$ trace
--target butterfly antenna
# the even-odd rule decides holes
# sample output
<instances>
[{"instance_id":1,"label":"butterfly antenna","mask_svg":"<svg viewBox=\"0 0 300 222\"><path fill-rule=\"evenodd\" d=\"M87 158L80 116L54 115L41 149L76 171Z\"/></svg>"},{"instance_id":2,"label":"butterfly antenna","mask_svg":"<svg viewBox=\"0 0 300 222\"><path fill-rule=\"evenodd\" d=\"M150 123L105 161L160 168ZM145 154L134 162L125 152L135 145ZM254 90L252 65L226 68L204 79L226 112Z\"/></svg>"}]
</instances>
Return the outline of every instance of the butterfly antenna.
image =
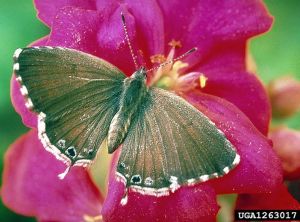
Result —
<instances>
[{"instance_id":1,"label":"butterfly antenna","mask_svg":"<svg viewBox=\"0 0 300 222\"><path fill-rule=\"evenodd\" d=\"M176 58L165 62L161 64L160 65L150 69L146 71L147 73L157 69L165 66L176 61L181 59L194 52L197 50L197 47L195 47L193 48L181 55Z\"/></svg>"},{"instance_id":2,"label":"butterfly antenna","mask_svg":"<svg viewBox=\"0 0 300 222\"><path fill-rule=\"evenodd\" d=\"M121 12L122 22L125 34L125 37L130 50L131 55L133 59L134 65L135 63L135 68L138 69L138 65L136 60L136 56L135 56L133 51L132 46L129 39L127 28L124 14L122 13L124 12Z\"/></svg>"}]
</instances>

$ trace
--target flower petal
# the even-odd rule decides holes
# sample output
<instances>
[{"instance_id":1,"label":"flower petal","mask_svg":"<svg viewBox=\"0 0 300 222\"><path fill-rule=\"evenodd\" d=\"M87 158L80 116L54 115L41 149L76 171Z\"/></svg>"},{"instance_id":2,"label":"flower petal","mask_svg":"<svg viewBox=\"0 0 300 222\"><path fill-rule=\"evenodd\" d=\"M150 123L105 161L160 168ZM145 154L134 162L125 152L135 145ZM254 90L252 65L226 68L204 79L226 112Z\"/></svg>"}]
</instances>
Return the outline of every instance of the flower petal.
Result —
<instances>
[{"instance_id":1,"label":"flower petal","mask_svg":"<svg viewBox=\"0 0 300 222\"><path fill-rule=\"evenodd\" d=\"M276 209L280 210L284 209L285 210L300 210L300 206L299 202L292 197L284 185L280 185L276 190L269 194L249 194L239 195L237 201L236 205L236 209L241 210L258 210L256 209L265 210L276 210Z\"/></svg>"},{"instance_id":2,"label":"flower petal","mask_svg":"<svg viewBox=\"0 0 300 222\"><path fill-rule=\"evenodd\" d=\"M50 27L51 27L53 21L59 9L64 7L67 6L71 6L84 9L95 9L95 4L94 0L34 0L34 3L36 8L38 12L38 16L44 23Z\"/></svg>"},{"instance_id":3,"label":"flower petal","mask_svg":"<svg viewBox=\"0 0 300 222\"><path fill-rule=\"evenodd\" d=\"M94 216L100 213L103 199L101 195L93 183L87 172L84 168L76 167L72 168L64 180L58 179L57 175L65 170L66 166L45 150L38 139L36 130L32 130L20 138L10 147L5 156L3 179L3 183L1 193L4 204L11 209L21 214L29 216L36 216L39 220L48 221L82 221L84 214Z\"/></svg>"},{"instance_id":4,"label":"flower petal","mask_svg":"<svg viewBox=\"0 0 300 222\"><path fill-rule=\"evenodd\" d=\"M195 69L202 73L207 77L206 86L202 91L225 99L231 102L244 112L256 127L265 135L267 135L271 114L271 109L269 100L266 91L258 77L245 71L245 43L237 43L233 44L229 44L216 48L212 53L211 57L206 60L203 64L199 64Z\"/></svg>"},{"instance_id":5,"label":"flower petal","mask_svg":"<svg viewBox=\"0 0 300 222\"><path fill-rule=\"evenodd\" d=\"M134 66L129 49L125 41L124 33L121 20L121 10L120 8L111 15L105 17L100 13L96 11L86 10L70 7L65 7L59 11L52 25L52 31L48 43L50 45L72 48L92 54L101 58L117 66L127 74L129 75L134 71ZM135 26L134 20L131 16L127 16L127 24L129 31L131 37L136 35L132 26Z\"/></svg>"},{"instance_id":6,"label":"flower petal","mask_svg":"<svg viewBox=\"0 0 300 222\"><path fill-rule=\"evenodd\" d=\"M11 84L11 97L12 103L16 111L21 117L24 124L25 125L32 128L37 126L37 115L26 108L25 103L24 97L21 95L20 88L20 84L16 81L15 76L16 75L12 75ZM45 45L48 40L48 36L46 36L32 43L31 46L38 46Z\"/></svg>"},{"instance_id":7,"label":"flower petal","mask_svg":"<svg viewBox=\"0 0 300 222\"><path fill-rule=\"evenodd\" d=\"M47 44L53 46L59 46L77 49L97 56L99 49L98 51L97 33L101 20L100 14L96 11L91 10L87 10L71 7L65 7L59 10L53 22L51 32Z\"/></svg>"},{"instance_id":8,"label":"flower petal","mask_svg":"<svg viewBox=\"0 0 300 222\"><path fill-rule=\"evenodd\" d=\"M137 34L136 39L131 39L132 42L137 42L138 48L135 50L141 50L143 54L143 59L150 67L154 65L150 61L150 57L157 54L162 53L164 49L164 42L165 32L163 20L163 15L161 9L156 1L134 1L128 0L126 1L128 9L132 14L135 20L136 26L132 28L137 30Z\"/></svg>"},{"instance_id":9,"label":"flower petal","mask_svg":"<svg viewBox=\"0 0 300 222\"><path fill-rule=\"evenodd\" d=\"M98 33L100 46L105 52L102 56L111 55L106 59L114 64L121 65L124 63L129 67L121 67L126 73L128 75L132 74L135 70L127 44L125 41L124 31L121 23L120 12L124 13L126 21L127 29L130 41L133 46L133 50L138 59L139 65L152 66L150 62L150 56L157 54L162 53L164 49L164 37L163 16L159 6L156 1L133 1L129 0L123 1L109 1L97 0L97 8L98 12L108 19L109 23L103 23L101 28ZM128 58L125 63L124 58ZM111 38L107 38L108 35Z\"/></svg>"},{"instance_id":10,"label":"flower petal","mask_svg":"<svg viewBox=\"0 0 300 222\"><path fill-rule=\"evenodd\" d=\"M163 23L158 19L162 17L160 13L159 8L155 2L151 2L145 3L147 10L145 11L138 10L140 3L134 2L128 2L128 4L123 3L117 4L108 4L113 8L105 9L99 6L98 11L85 10L72 7L66 7L60 10L53 21L52 30L48 44L51 45L58 45L76 49L90 53L108 61L117 66L128 75L132 74L136 70L130 54L130 51L126 42L121 17L121 11L125 14L128 33L131 43L140 63L149 61L150 55L163 51ZM135 19L135 16L141 16L146 14L147 16L142 19ZM137 53L142 51L144 59ZM129 9L135 13L133 15L128 12ZM149 26L153 27L150 32Z\"/></svg>"},{"instance_id":11,"label":"flower petal","mask_svg":"<svg viewBox=\"0 0 300 222\"><path fill-rule=\"evenodd\" d=\"M135 65L131 56L129 48L126 41L123 27L121 19L121 10L125 14L127 30L133 49L137 49L137 38L136 23L134 17L128 13L126 8L118 7L113 13L106 18L104 22L102 22L100 28L97 33L98 35L98 45L100 52L99 57L106 60L120 68L124 72L129 76L135 71Z\"/></svg>"},{"instance_id":12,"label":"flower petal","mask_svg":"<svg viewBox=\"0 0 300 222\"><path fill-rule=\"evenodd\" d=\"M170 1L159 0L159 6L160 5L164 15L165 27L167 27L165 34L166 44L173 39L181 41L183 47L178 50L178 54L182 54L185 51L194 47L198 47L198 51L193 54L197 56L190 56L190 64L193 64L198 61L202 61L204 57L208 55L212 49L212 48L225 41L228 42L240 40L244 41L248 38L266 31L271 27L272 19L268 13L262 2L258 0L251 1L245 0L238 1L234 0L223 1L219 0L208 1L204 0Z\"/></svg>"},{"instance_id":13,"label":"flower petal","mask_svg":"<svg viewBox=\"0 0 300 222\"><path fill-rule=\"evenodd\" d=\"M118 154L115 154L112 165L109 182L108 194L102 209L102 214L105 221L142 221L149 222L154 220L157 221L197 221L210 222L214 221L219 208L216 202L216 197L214 191L208 186L203 185L195 187L183 187L171 195L164 197L157 197L145 195L129 191L128 196L128 203L123 206L120 203L125 191L125 187L123 183L116 180L115 173L115 167L118 158Z\"/></svg>"},{"instance_id":14,"label":"flower petal","mask_svg":"<svg viewBox=\"0 0 300 222\"><path fill-rule=\"evenodd\" d=\"M299 179L300 177L300 132L298 131L283 127L273 130L269 135L270 139L272 139L273 143L274 149L281 160L284 172L284 177L287 179Z\"/></svg>"},{"instance_id":15,"label":"flower petal","mask_svg":"<svg viewBox=\"0 0 300 222\"><path fill-rule=\"evenodd\" d=\"M214 96L213 96L195 92L184 95L185 99L202 112L214 122L219 129L223 131L228 139L236 148L241 157L241 161L237 167L228 174L218 179L208 181L207 183L214 187L217 193L253 193L268 192L271 190L276 188L282 181L282 175L280 163L267 138L262 135L253 125L246 116L233 105L225 100Z\"/></svg>"}]
</instances>

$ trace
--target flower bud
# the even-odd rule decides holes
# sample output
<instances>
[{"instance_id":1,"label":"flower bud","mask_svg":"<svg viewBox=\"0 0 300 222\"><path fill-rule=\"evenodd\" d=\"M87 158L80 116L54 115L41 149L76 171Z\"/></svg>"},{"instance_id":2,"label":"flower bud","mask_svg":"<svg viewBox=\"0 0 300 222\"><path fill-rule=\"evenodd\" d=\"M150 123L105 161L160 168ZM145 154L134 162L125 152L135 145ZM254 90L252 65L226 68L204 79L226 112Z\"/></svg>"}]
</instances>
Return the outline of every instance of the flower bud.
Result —
<instances>
[{"instance_id":1,"label":"flower bud","mask_svg":"<svg viewBox=\"0 0 300 222\"><path fill-rule=\"evenodd\" d=\"M298 111L300 110L300 82L291 77L287 76L280 78L273 81L269 84L269 92L273 110L273 113L275 117L286 117L290 116L294 114Z\"/></svg>"},{"instance_id":2,"label":"flower bud","mask_svg":"<svg viewBox=\"0 0 300 222\"><path fill-rule=\"evenodd\" d=\"M272 140L274 149L280 158L281 160L284 173L284 177L288 179L293 179L300 178L300 131L293 130L285 127L284 127L273 130L269 135L269 136Z\"/></svg>"}]
</instances>

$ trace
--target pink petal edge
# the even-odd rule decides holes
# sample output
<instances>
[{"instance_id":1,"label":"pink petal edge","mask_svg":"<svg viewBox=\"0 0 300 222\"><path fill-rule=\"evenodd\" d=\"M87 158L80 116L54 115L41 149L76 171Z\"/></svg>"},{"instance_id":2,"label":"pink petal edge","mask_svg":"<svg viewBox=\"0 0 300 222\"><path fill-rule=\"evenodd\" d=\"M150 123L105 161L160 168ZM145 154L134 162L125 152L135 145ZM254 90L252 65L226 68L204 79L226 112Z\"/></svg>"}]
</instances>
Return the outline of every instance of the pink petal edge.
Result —
<instances>
[{"instance_id":1,"label":"pink petal edge","mask_svg":"<svg viewBox=\"0 0 300 222\"><path fill-rule=\"evenodd\" d=\"M36 9L38 13L38 18L48 26L51 27L53 21L59 9L64 8L62 7L70 6L85 9L96 9L95 5L94 0L34 0L34 4Z\"/></svg>"}]
</instances>

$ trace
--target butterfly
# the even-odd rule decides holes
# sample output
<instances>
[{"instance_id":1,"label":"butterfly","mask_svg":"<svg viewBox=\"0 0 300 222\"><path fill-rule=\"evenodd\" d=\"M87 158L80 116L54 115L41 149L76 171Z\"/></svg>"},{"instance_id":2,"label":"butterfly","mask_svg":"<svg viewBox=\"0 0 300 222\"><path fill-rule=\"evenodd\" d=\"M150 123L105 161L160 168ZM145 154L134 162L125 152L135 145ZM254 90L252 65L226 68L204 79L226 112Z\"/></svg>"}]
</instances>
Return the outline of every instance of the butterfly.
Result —
<instances>
[{"instance_id":1,"label":"butterfly","mask_svg":"<svg viewBox=\"0 0 300 222\"><path fill-rule=\"evenodd\" d=\"M25 104L27 108L38 114L38 133L41 141L46 149L68 165L68 170L72 166L88 166L95 158L101 145L106 144L109 154L121 147L121 152L116 168L116 175L129 189L143 194L157 196L164 196L176 191L182 185L192 185L225 175L239 163L240 158L234 146L210 119L189 103L179 96L166 90L146 85L147 72L144 67L138 68L130 77L126 77L124 73L107 61L83 52L62 47L42 46L44 47L29 47L16 50L13 57L14 61L13 69L20 86L21 93L25 98ZM66 172L60 176L65 176Z\"/></svg>"}]
</instances>

